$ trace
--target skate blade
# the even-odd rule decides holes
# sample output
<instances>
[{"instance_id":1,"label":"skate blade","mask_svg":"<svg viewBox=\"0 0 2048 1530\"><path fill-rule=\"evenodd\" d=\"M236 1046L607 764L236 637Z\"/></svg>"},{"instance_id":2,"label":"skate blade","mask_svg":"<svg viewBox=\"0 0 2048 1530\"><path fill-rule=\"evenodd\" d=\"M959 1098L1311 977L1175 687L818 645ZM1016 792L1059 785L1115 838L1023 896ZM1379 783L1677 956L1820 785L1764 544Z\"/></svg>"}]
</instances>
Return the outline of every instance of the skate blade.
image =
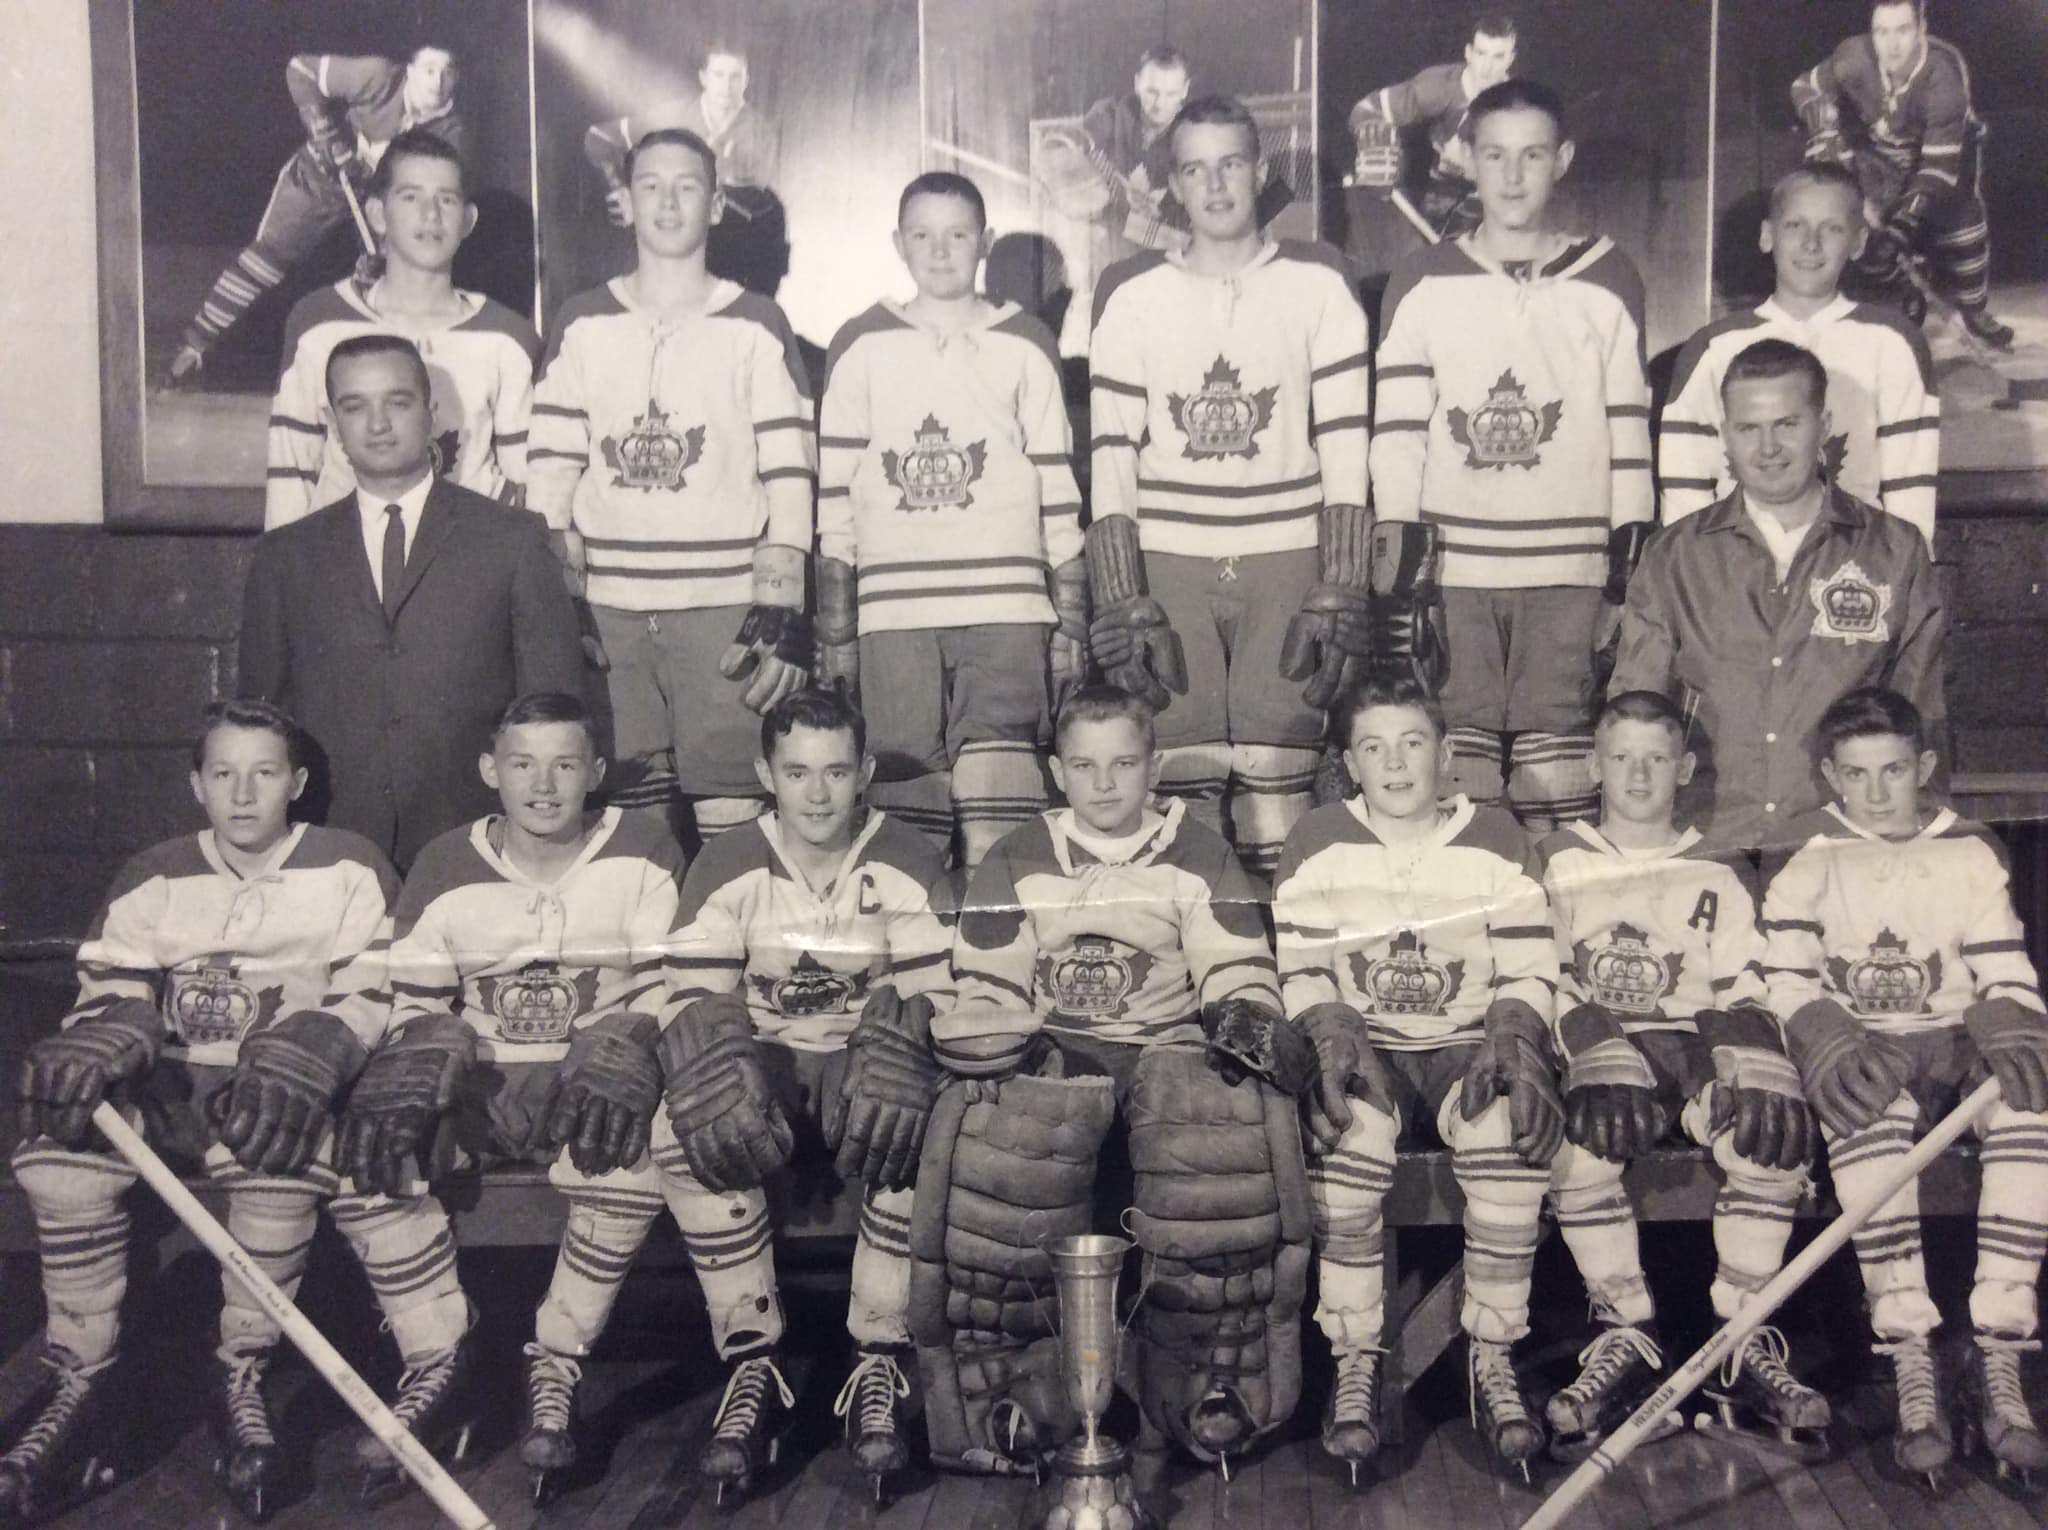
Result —
<instances>
[{"instance_id":1,"label":"skate blade","mask_svg":"<svg viewBox=\"0 0 2048 1530\"><path fill-rule=\"evenodd\" d=\"M124 1473L112 1457L98 1455L88 1459L78 1471L50 1484L53 1491L46 1494L25 1495L11 1504L0 1504L0 1525L37 1525L56 1520L81 1508L114 1487L123 1479Z\"/></svg>"},{"instance_id":2,"label":"skate blade","mask_svg":"<svg viewBox=\"0 0 2048 1530\"><path fill-rule=\"evenodd\" d=\"M1832 1458L1833 1451L1824 1431L1808 1429L1775 1429L1746 1424L1725 1414L1701 1413L1693 1418L1693 1427L1697 1433L1712 1438L1740 1441L1778 1457L1803 1465L1817 1464Z\"/></svg>"},{"instance_id":3,"label":"skate blade","mask_svg":"<svg viewBox=\"0 0 2048 1530\"><path fill-rule=\"evenodd\" d=\"M1552 1435L1547 1452L1552 1460L1565 1464L1577 1464L1589 1458L1614 1431L1574 1435ZM1637 1442L1639 1446L1659 1442L1685 1430L1685 1421L1678 1413L1665 1413Z\"/></svg>"},{"instance_id":4,"label":"skate blade","mask_svg":"<svg viewBox=\"0 0 2048 1530\"><path fill-rule=\"evenodd\" d=\"M392 1502L410 1492L415 1485L411 1476L395 1457L388 1454L377 1466L366 1469L362 1485L361 1502L365 1507L375 1507ZM452 1470L466 1463L472 1439L473 1423L463 1423L440 1445L427 1447L431 1455L446 1469Z\"/></svg>"}]
</instances>

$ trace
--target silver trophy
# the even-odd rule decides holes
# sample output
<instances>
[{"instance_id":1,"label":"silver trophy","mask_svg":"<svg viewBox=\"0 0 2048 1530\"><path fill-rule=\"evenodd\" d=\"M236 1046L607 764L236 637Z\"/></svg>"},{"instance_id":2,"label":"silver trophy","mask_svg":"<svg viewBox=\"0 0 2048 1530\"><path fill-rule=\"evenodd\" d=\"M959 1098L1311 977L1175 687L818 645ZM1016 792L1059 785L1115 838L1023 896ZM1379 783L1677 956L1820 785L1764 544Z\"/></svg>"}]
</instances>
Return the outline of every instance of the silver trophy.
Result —
<instances>
[{"instance_id":1,"label":"silver trophy","mask_svg":"<svg viewBox=\"0 0 2048 1530\"><path fill-rule=\"evenodd\" d=\"M1137 1501L1130 1474L1128 1448L1100 1432L1100 1422L1111 1401L1119 1371L1123 1333L1118 1321L1116 1294L1122 1266L1135 1243L1113 1235L1086 1234L1053 1238L1043 1245L1053 1271L1060 1316L1060 1361L1067 1397L1084 1423L1083 1434L1061 1446L1054 1455L1055 1499L1045 1521L1045 1530L1149 1530L1154 1522Z\"/></svg>"}]
</instances>

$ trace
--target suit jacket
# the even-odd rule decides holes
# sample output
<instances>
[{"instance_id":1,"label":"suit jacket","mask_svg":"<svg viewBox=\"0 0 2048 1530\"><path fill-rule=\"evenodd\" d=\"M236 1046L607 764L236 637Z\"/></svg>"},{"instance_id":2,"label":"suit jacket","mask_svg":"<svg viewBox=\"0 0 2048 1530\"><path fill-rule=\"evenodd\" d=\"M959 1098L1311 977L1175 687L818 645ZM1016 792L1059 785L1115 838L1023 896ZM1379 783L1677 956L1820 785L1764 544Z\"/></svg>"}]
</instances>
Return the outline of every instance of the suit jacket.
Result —
<instances>
[{"instance_id":1,"label":"suit jacket","mask_svg":"<svg viewBox=\"0 0 2048 1530\"><path fill-rule=\"evenodd\" d=\"M582 662L576 617L540 518L437 479L425 503L391 619L378 598L353 494L260 538L245 590L238 684L242 697L266 699L291 711L325 756L326 822L365 835L404 869L428 839L497 807L476 765L497 715L518 694L543 689L582 693Z\"/></svg>"}]
</instances>

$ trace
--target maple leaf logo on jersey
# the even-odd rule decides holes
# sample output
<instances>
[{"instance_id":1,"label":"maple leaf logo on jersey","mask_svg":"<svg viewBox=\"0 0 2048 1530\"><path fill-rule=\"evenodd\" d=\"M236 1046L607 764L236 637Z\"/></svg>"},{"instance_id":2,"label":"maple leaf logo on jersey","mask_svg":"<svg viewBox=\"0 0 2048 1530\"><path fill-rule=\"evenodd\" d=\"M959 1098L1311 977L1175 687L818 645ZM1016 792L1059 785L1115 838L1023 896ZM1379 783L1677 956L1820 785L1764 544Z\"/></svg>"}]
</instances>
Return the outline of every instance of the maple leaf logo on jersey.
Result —
<instances>
[{"instance_id":1,"label":"maple leaf logo on jersey","mask_svg":"<svg viewBox=\"0 0 2048 1530\"><path fill-rule=\"evenodd\" d=\"M983 475L987 452L985 441L977 441L963 447L952 443L948 429L929 413L916 432L914 448L902 455L887 449L881 455L886 480L903 493L897 509L919 511L968 508L974 503L969 487Z\"/></svg>"},{"instance_id":2,"label":"maple leaf logo on jersey","mask_svg":"<svg viewBox=\"0 0 2048 1530\"><path fill-rule=\"evenodd\" d=\"M572 969L573 975L564 974L557 962L536 959L508 976L481 979L478 986L480 1006L496 1020L500 1038L513 1044L541 1044L566 1040L574 1020L594 1010L598 987L598 971L588 967Z\"/></svg>"},{"instance_id":3,"label":"maple leaf logo on jersey","mask_svg":"<svg viewBox=\"0 0 2048 1530\"><path fill-rule=\"evenodd\" d=\"M1812 636L1838 639L1852 646L1860 642L1883 643L1889 639L1888 613L1894 597L1890 583L1872 580L1853 559L1825 578L1817 576L1809 581L1809 596L1817 612L1811 630Z\"/></svg>"},{"instance_id":4,"label":"maple leaf logo on jersey","mask_svg":"<svg viewBox=\"0 0 2048 1530\"><path fill-rule=\"evenodd\" d=\"M459 462L460 429L451 429L433 436L429 441L430 474L435 477L445 477L451 475Z\"/></svg>"},{"instance_id":5,"label":"maple leaf logo on jersey","mask_svg":"<svg viewBox=\"0 0 2048 1530\"><path fill-rule=\"evenodd\" d=\"M1848 448L1848 434L1844 432L1829 437L1823 444L1821 452L1824 476L1831 482L1838 480L1847 458Z\"/></svg>"},{"instance_id":6,"label":"maple leaf logo on jersey","mask_svg":"<svg viewBox=\"0 0 2048 1530\"><path fill-rule=\"evenodd\" d=\"M1828 959L1829 975L1835 987L1849 997L1851 1006L1859 1015L1878 1016L1916 1015L1925 1012L1928 997L1941 981L1941 961L1938 951L1925 960L1913 956L1905 943L1888 928L1882 928L1866 955L1852 962L1834 956Z\"/></svg>"},{"instance_id":7,"label":"maple leaf logo on jersey","mask_svg":"<svg viewBox=\"0 0 2048 1530\"><path fill-rule=\"evenodd\" d=\"M680 490L686 486L685 473L700 460L706 432L701 424L679 434L670 424L670 416L650 398L646 411L635 418L632 429L620 438L603 437L600 444L605 461L614 473L614 486L650 492Z\"/></svg>"},{"instance_id":8,"label":"maple leaf logo on jersey","mask_svg":"<svg viewBox=\"0 0 2048 1530\"><path fill-rule=\"evenodd\" d=\"M1257 436L1271 421L1279 387L1274 386L1247 393L1241 386L1241 373L1220 354L1205 376L1201 390L1191 396L1168 393L1168 408L1175 423L1186 438L1182 456L1196 460L1238 456L1248 460L1258 456Z\"/></svg>"},{"instance_id":9,"label":"maple leaf logo on jersey","mask_svg":"<svg viewBox=\"0 0 2048 1530\"><path fill-rule=\"evenodd\" d=\"M1536 405L1530 402L1527 392L1509 369L1494 384L1485 402L1471 413L1455 406L1446 412L1452 437L1467 450L1466 466L1477 469L1505 469L1512 466L1531 471L1540 464L1540 447L1553 438L1562 415L1562 400Z\"/></svg>"},{"instance_id":10,"label":"maple leaf logo on jersey","mask_svg":"<svg viewBox=\"0 0 2048 1530\"><path fill-rule=\"evenodd\" d=\"M258 990L240 977L237 963L230 953L217 953L171 973L165 1009L170 1026L191 1046L236 1042L253 1029L265 1026L275 1017L282 1003L282 985Z\"/></svg>"},{"instance_id":11,"label":"maple leaf logo on jersey","mask_svg":"<svg viewBox=\"0 0 2048 1530\"><path fill-rule=\"evenodd\" d=\"M1369 998L1374 1013L1402 1015L1442 1015L1461 988L1465 963L1461 960L1437 961L1413 930L1404 930L1393 939L1385 956L1367 961L1363 952L1353 952L1349 957L1353 978L1359 990Z\"/></svg>"},{"instance_id":12,"label":"maple leaf logo on jersey","mask_svg":"<svg viewBox=\"0 0 2048 1530\"><path fill-rule=\"evenodd\" d=\"M1594 1003L1626 1014L1653 1015L1659 1012L1662 1000L1676 990L1683 963L1682 952L1662 957L1649 945L1644 931L1625 923L1615 925L1607 942L1596 950L1581 941L1574 944L1574 966Z\"/></svg>"},{"instance_id":13,"label":"maple leaf logo on jersey","mask_svg":"<svg viewBox=\"0 0 2048 1530\"><path fill-rule=\"evenodd\" d=\"M799 1018L848 1012L865 985L865 975L849 976L825 967L806 950L787 975L779 978L764 974L751 974L749 980L766 1003L784 1017Z\"/></svg>"},{"instance_id":14,"label":"maple leaf logo on jersey","mask_svg":"<svg viewBox=\"0 0 2048 1530\"><path fill-rule=\"evenodd\" d=\"M1127 1013L1129 996L1141 988L1156 960L1137 948L1098 934L1078 936L1065 954L1039 956L1035 982L1040 991L1052 994L1054 1011L1063 1017L1115 1018Z\"/></svg>"}]
</instances>

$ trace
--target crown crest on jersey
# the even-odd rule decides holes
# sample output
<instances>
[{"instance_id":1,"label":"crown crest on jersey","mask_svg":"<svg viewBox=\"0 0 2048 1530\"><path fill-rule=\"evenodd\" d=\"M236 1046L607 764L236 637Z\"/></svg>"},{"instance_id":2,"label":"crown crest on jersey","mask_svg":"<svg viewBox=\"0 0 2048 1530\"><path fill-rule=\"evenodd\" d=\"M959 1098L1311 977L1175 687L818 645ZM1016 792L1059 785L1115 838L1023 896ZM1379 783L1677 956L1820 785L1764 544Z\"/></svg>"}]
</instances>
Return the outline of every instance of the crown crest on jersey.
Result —
<instances>
[{"instance_id":1,"label":"crown crest on jersey","mask_svg":"<svg viewBox=\"0 0 2048 1530\"><path fill-rule=\"evenodd\" d=\"M1453 438L1467 450L1466 466L1477 469L1503 470L1513 466L1532 471L1541 463L1540 447L1553 439L1564 409L1560 399L1536 405L1510 369L1503 372L1479 407L1469 412L1456 406L1447 411L1447 422Z\"/></svg>"},{"instance_id":2,"label":"crown crest on jersey","mask_svg":"<svg viewBox=\"0 0 2048 1530\"><path fill-rule=\"evenodd\" d=\"M985 440L957 446L950 439L950 431L929 413L916 431L914 448L902 454L886 449L881 458L886 479L903 494L897 508L912 511L967 508L974 503L969 487L983 475L987 452Z\"/></svg>"},{"instance_id":3,"label":"crown crest on jersey","mask_svg":"<svg viewBox=\"0 0 2048 1530\"><path fill-rule=\"evenodd\" d=\"M645 412L635 418L632 429L619 437L602 437L601 448L607 464L614 472L614 486L648 492L680 490L686 486L685 472L700 460L706 431L701 424L680 433L670 425L670 415L651 398Z\"/></svg>"},{"instance_id":4,"label":"crown crest on jersey","mask_svg":"<svg viewBox=\"0 0 2048 1530\"><path fill-rule=\"evenodd\" d=\"M1186 438L1182 454L1189 459L1219 459L1235 456L1250 460L1258 455L1257 435L1270 423L1279 387L1274 386L1248 392L1241 386L1241 373L1221 354L1204 376L1202 388L1192 396L1168 393L1169 413Z\"/></svg>"},{"instance_id":5,"label":"crown crest on jersey","mask_svg":"<svg viewBox=\"0 0 2048 1530\"><path fill-rule=\"evenodd\" d=\"M575 1020L595 1008L597 981L596 970L584 968L569 977L554 961L534 960L510 975L481 981L479 988L483 1006L496 1020L500 1037L508 1043L528 1045L560 1042L567 1038Z\"/></svg>"},{"instance_id":6,"label":"crown crest on jersey","mask_svg":"<svg viewBox=\"0 0 2048 1530\"><path fill-rule=\"evenodd\" d=\"M792 1019L847 1012L861 985L857 979L827 968L806 951L787 975L777 978L762 975L754 978L756 987L779 1014Z\"/></svg>"},{"instance_id":7,"label":"crown crest on jersey","mask_svg":"<svg viewBox=\"0 0 2048 1530\"><path fill-rule=\"evenodd\" d=\"M1066 1016L1118 1017L1125 1012L1129 996L1141 986L1153 960L1142 952L1101 935L1078 936L1066 954L1039 958L1040 984L1051 993L1055 1010Z\"/></svg>"},{"instance_id":8,"label":"crown crest on jersey","mask_svg":"<svg viewBox=\"0 0 2048 1530\"><path fill-rule=\"evenodd\" d=\"M1352 956L1354 972L1375 1013L1397 1015L1441 1015L1462 986L1463 960L1444 962L1435 959L1413 930L1404 930L1393 938L1385 956L1365 962L1359 952Z\"/></svg>"},{"instance_id":9,"label":"crown crest on jersey","mask_svg":"<svg viewBox=\"0 0 2048 1530\"><path fill-rule=\"evenodd\" d=\"M1809 583L1810 598L1817 611L1811 632L1814 636L1838 639L1851 645L1862 642L1881 644L1889 639L1888 613L1894 599L1891 584L1874 580L1852 559L1825 578L1816 576Z\"/></svg>"},{"instance_id":10,"label":"crown crest on jersey","mask_svg":"<svg viewBox=\"0 0 2048 1530\"><path fill-rule=\"evenodd\" d=\"M1626 1014L1648 1016L1659 1012L1662 1000L1675 990L1683 959L1678 952L1664 958L1651 948L1643 930L1622 922L1613 928L1607 943L1594 950L1581 941L1575 945L1575 965L1593 1003Z\"/></svg>"},{"instance_id":11,"label":"crown crest on jersey","mask_svg":"<svg viewBox=\"0 0 2048 1530\"><path fill-rule=\"evenodd\" d=\"M237 1042L253 1029L269 1023L281 1006L282 986L274 986L259 991L241 977L234 959L226 953L219 953L171 974L165 1007L169 1024L191 1046Z\"/></svg>"},{"instance_id":12,"label":"crown crest on jersey","mask_svg":"<svg viewBox=\"0 0 2048 1530\"><path fill-rule=\"evenodd\" d=\"M1866 955L1852 962L1830 958L1831 977L1850 1000L1851 1006L1860 1016L1917 1016L1925 1012L1929 997L1940 980L1940 958L1938 952L1923 960L1913 955L1905 942L1887 927L1881 929Z\"/></svg>"}]
</instances>

